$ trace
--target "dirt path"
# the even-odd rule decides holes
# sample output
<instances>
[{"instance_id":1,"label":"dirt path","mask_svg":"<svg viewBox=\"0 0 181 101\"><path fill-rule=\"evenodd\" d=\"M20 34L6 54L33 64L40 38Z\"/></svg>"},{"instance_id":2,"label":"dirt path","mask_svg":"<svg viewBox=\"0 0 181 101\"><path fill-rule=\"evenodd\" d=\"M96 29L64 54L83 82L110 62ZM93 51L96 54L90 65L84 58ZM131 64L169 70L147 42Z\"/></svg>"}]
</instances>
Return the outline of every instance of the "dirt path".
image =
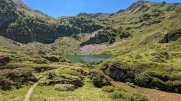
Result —
<instances>
[{"instance_id":1,"label":"dirt path","mask_svg":"<svg viewBox=\"0 0 181 101\"><path fill-rule=\"evenodd\" d=\"M137 92L141 93L145 95L149 98L150 101L181 101L181 94L166 92L161 91L154 89L143 88L141 87L135 86L135 88L133 88L129 86L125 83L119 82L113 82L113 84L117 87L122 87L129 91L129 92L133 92L133 93Z\"/></svg>"},{"instance_id":2,"label":"dirt path","mask_svg":"<svg viewBox=\"0 0 181 101\"><path fill-rule=\"evenodd\" d=\"M23 101L29 101L29 99L31 95L31 94L33 91L33 90L41 80L45 79L43 78L42 78L32 86L28 91L25 96L25 100Z\"/></svg>"}]
</instances>

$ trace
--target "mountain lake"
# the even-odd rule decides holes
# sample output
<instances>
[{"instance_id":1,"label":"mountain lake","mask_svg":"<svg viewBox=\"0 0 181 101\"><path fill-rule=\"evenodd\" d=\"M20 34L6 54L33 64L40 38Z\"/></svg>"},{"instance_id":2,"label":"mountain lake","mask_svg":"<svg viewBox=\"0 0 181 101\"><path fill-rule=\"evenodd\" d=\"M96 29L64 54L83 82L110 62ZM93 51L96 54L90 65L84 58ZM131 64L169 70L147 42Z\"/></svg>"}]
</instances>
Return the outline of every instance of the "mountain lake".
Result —
<instances>
[{"instance_id":1,"label":"mountain lake","mask_svg":"<svg viewBox=\"0 0 181 101\"><path fill-rule=\"evenodd\" d=\"M102 60L105 60L111 57L113 55L107 54L102 54L104 55L100 54L102 55L75 55L65 56L63 57L67 59L72 63L86 63L93 64Z\"/></svg>"}]
</instances>

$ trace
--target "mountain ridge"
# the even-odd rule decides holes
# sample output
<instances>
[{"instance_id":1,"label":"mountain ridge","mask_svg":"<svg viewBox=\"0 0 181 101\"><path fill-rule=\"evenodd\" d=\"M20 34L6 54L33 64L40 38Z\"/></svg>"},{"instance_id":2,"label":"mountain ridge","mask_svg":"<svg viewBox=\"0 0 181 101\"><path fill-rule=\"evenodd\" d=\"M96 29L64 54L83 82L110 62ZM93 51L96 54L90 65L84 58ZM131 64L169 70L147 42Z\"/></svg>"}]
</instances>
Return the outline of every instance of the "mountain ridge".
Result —
<instances>
[{"instance_id":1,"label":"mountain ridge","mask_svg":"<svg viewBox=\"0 0 181 101\"><path fill-rule=\"evenodd\" d=\"M26 43L36 41L44 43L51 43L55 40L60 36L69 36L73 34L86 33L91 33L97 30L99 30L105 26L105 24L109 24L107 26L110 24L113 24L113 22L109 23L102 23L104 22L98 19L100 18L104 20L108 18L119 16L121 14L125 14L124 12L130 11L132 13L146 12L150 9L146 5L150 3L155 4L150 2L141 3L143 2L138 2L134 3L129 7L125 10L118 13L113 14L101 13L89 14L85 13L81 13L76 16L72 17L58 18L59 19L52 18L45 14L39 11L35 10L33 10L28 7L20 0L11 0L16 4L12 4L14 8L13 12L17 15L16 16L9 19L16 20L11 22L5 21L8 23L4 25L3 29L7 28L3 32L2 30L1 34L4 33L3 36L8 37L16 41L23 42L21 43ZM75 21L72 23L71 19L76 19L79 21L83 22L84 21L79 19L84 19L85 22L80 24L79 22L75 22ZM25 26L27 27L22 27L21 31L19 30L14 29L14 26L16 29L16 26ZM164 2L160 3L155 3L162 5L162 6L166 4L167 3ZM92 23L93 24L88 25L87 21ZM90 30L89 26L93 26L94 27ZM6 10L11 12L10 8ZM171 10L174 9L172 6L170 9ZM45 30L43 32L39 29L41 29ZM44 34L39 35L41 34L39 33L44 33ZM72 27L69 25L72 24ZM0 24L1 26L3 23ZM88 20L88 21L85 20L89 19ZM32 20L32 22L29 21ZM22 23L21 24L21 25L18 24ZM87 16L88 18L85 17ZM68 20L70 21L65 21ZM9 35L11 34L12 36ZM22 40L25 39L27 40Z\"/></svg>"},{"instance_id":2,"label":"mountain ridge","mask_svg":"<svg viewBox=\"0 0 181 101\"><path fill-rule=\"evenodd\" d=\"M137 89L137 86L150 88L168 92L181 93L181 45L180 47L181 39L181 4L176 3L172 4L168 4L164 2L157 3L147 2L137 2L133 4L125 10L121 10L116 13L112 14L99 13L91 14L83 13L76 16L56 18L49 17L39 11L35 11L24 6L21 6L21 1L4 0L0 0L0 82L0 87L3 91L0 95L0 100L18 99L13 97L18 93L12 96L6 90L15 91L11 89L19 89L23 89L24 93L32 83L34 83L44 76L44 79L39 84L33 93L32 99L58 100L74 98L77 100L84 100L82 96L85 96L85 92L90 91L91 96L89 95L84 97L86 101L97 96L99 101L102 97L108 100L126 100L147 101L148 99L140 93L134 93L124 90L124 88L117 88L112 85L115 84L120 87L119 82L127 82L126 84L132 87L132 89ZM83 64L79 63L75 64L71 64L70 61L64 58L65 55L79 55L89 54L111 54L112 57L103 61L99 61L93 65L89 64ZM96 47L103 48L102 50L94 51ZM61 91L67 91L72 90L68 94ZM93 97L92 94L98 90ZM109 96L105 96L106 93ZM18 98L21 95L17 95Z\"/></svg>"}]
</instances>

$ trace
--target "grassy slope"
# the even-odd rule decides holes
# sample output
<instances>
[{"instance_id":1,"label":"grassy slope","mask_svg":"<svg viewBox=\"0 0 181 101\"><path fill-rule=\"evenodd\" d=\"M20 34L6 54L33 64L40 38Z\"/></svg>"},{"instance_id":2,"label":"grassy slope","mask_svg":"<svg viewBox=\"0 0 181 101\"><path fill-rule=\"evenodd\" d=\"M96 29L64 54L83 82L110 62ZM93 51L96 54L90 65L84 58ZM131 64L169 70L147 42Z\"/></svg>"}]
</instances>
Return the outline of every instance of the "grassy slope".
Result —
<instances>
[{"instance_id":1,"label":"grassy slope","mask_svg":"<svg viewBox=\"0 0 181 101\"><path fill-rule=\"evenodd\" d=\"M170 66L174 68L170 76L176 76L180 77L181 74L180 69L181 61L177 55L174 56L175 53L181 54L180 47L179 43L181 42L181 38L174 42L164 44L158 43L164 36L168 31L172 30L179 29L180 21L180 17L181 17L180 13L174 13L176 11L168 12L164 10L171 5L167 5L163 7L159 7L159 4L155 5L154 3L146 3L147 6L151 9L145 12L140 11L137 13L131 13L130 14L131 10L127 10L121 13L119 13L113 16L102 18L105 21L99 21L100 18L95 18L96 23L98 23L104 26L110 26L116 28L123 27L123 30L130 32L132 35L130 38L126 39L127 41L119 46L107 49L98 53L109 53L114 55L113 58L108 60L109 61L113 62L117 60L124 62L132 66L141 64L146 63L155 63L159 65L157 68L147 68L142 72L146 73L151 71L158 72L158 74L170 74L169 70L171 69L166 66ZM53 70L57 68L62 66L63 64L67 65L67 63L52 63L48 61L43 58L38 54L30 52L24 51L22 47L12 44L11 41L7 41L7 39L2 38L0 45L0 54L8 53L15 59L5 66L9 67L20 68L22 67L26 69L27 68L31 68L34 75L37 79L43 76L46 76L48 72L45 70ZM76 100L110 100L107 93L104 92L100 89L95 87L90 83L85 81L85 85L83 87L79 88L72 92L59 92L54 90L53 86L38 86L32 96L31 100L39 99L58 100L68 100L72 98ZM38 49L44 52L48 55L59 55L66 54L79 53L79 46L80 42L76 41L77 40L71 38L65 37L66 38L56 39L55 43L49 44L34 43L30 43L26 46L33 46L30 48L35 48L36 51ZM139 17L146 13L151 14L154 8L158 8L165 12L160 16L146 21L140 22L139 21ZM12 90L11 93L5 91L1 91L0 95L2 99L6 100L18 98L11 94L16 94L22 89L24 96L27 89L26 87L17 91L18 90ZM164 56L160 59L155 58L155 54L162 55L162 52L166 52L170 55L168 59ZM152 20L156 20L161 19L161 23L146 25L144 24L151 24ZM169 17L176 17L171 20L169 20ZM54 22L54 19L46 21ZM19 100L24 98L20 97L17 95ZM3 96L7 94L7 99ZM127 30L128 26L132 29ZM41 68L40 71L35 68ZM85 94L88 90L90 93ZM178 4L177 8L181 7ZM163 65L166 67L159 67ZM139 23L134 23L138 21ZM54 45L56 46L54 50ZM71 48L77 46L73 49Z\"/></svg>"},{"instance_id":2,"label":"grassy slope","mask_svg":"<svg viewBox=\"0 0 181 101\"><path fill-rule=\"evenodd\" d=\"M114 55L118 57L116 58L120 58L124 59L123 57L128 57L124 60L128 59L132 60L132 59L136 60L134 56L138 55L142 56L142 59L138 59L138 61L142 61L144 60L149 62L153 57L150 54L152 53L165 51L175 53L180 52L179 49L179 44L178 44L180 39L175 42L168 43L162 44L158 42L161 41L165 34L167 34L169 31L174 30L179 28L178 23L181 23L179 20L180 16L181 17L180 13L176 13L175 11L169 12L165 10L171 5L169 4L168 4L163 7L159 7L160 4L156 3L146 3L145 5L150 8L148 11L144 12L140 11L136 13L131 13L130 14L131 10L127 10L108 19L111 20L116 20L116 22L121 22L119 23L115 23L114 26L115 28L121 26L125 29L128 27L132 28L131 29L127 31L131 32L132 36L133 37L128 38L126 43L122 44L121 45L114 48L106 49L108 50L104 50L100 53L107 53L116 54ZM163 13L158 17L154 18L154 17L149 20L141 22L137 24L135 24L135 22L139 22L139 17L143 15L144 14L152 14L152 12L154 9L158 9L162 11ZM138 27L142 24L146 23L150 23L153 20L155 20L159 18L163 18L161 23L148 25L145 25L139 28L136 27ZM168 18L172 16L175 16L175 18L171 20ZM176 7L180 9L181 5L179 5ZM179 67L179 63L178 65L174 64ZM172 24L172 28L171 26Z\"/></svg>"},{"instance_id":3,"label":"grassy slope","mask_svg":"<svg viewBox=\"0 0 181 101\"><path fill-rule=\"evenodd\" d=\"M59 56L70 55L81 54L80 49L81 46L79 45L83 42L89 39L92 34L84 33L82 34L77 34L76 38L73 38L73 36L69 37L61 37L55 40L55 42L50 44L45 44L37 42L34 42L26 44L26 46L31 47L32 49L32 51L37 52L41 52L39 51L43 52L48 55L55 55Z\"/></svg>"},{"instance_id":4,"label":"grassy slope","mask_svg":"<svg viewBox=\"0 0 181 101\"><path fill-rule=\"evenodd\" d=\"M20 89L16 89L8 91L6 91L0 90L0 101L20 101L21 99L21 101L25 98L24 97L30 86L26 86Z\"/></svg>"},{"instance_id":5,"label":"grassy slope","mask_svg":"<svg viewBox=\"0 0 181 101\"><path fill-rule=\"evenodd\" d=\"M30 101L38 101L43 99L57 101L63 100L64 101L74 100L75 101L96 101L100 100L105 101L111 100L106 93L102 92L103 91L99 88L95 88L90 82L90 81L86 80L88 81L86 81L84 86L72 92L73 91L63 92L55 91L53 87L51 86L47 86L49 87L45 86L45 87L39 86L36 88L32 96L31 97ZM48 91L50 92L47 92Z\"/></svg>"},{"instance_id":6,"label":"grassy slope","mask_svg":"<svg viewBox=\"0 0 181 101\"><path fill-rule=\"evenodd\" d=\"M128 31L132 33L132 37L128 38L126 42L116 47L107 49L97 53L101 53L114 54L113 58L107 60L107 63L114 63L114 62L118 61L121 63L127 64L135 73L136 78L135 81L139 85L146 86L143 84L144 85L138 83L137 80L144 80L140 82L145 83L148 85L164 90L166 89L168 90L173 89L170 91L176 91L176 92L181 90L178 85L180 85L180 78L181 74L180 69L181 71L180 54L180 38L175 41L174 41L167 43L160 43L160 42L164 37L166 34L174 30L180 29L180 26L179 26L181 22L179 20L181 16L181 14L175 11L167 11L167 9L171 6L175 6L167 3L164 7L160 7L160 4L156 3L145 3L145 5L150 9L145 12L139 11L140 12L135 11L133 11L138 13L130 13L134 9L130 9L123 12L114 16L116 17L109 18L111 19L118 20L115 22L122 22L120 23L115 24L115 27L122 26L126 31L128 27L129 29ZM155 14L151 12L151 11L156 8L163 12L160 16L156 17L151 17L147 20L144 20L140 22L140 17L144 15L145 14ZM161 23L152 24L152 21L155 21L159 19L161 19ZM178 4L175 9L177 9L181 7L180 3ZM110 69L115 67L114 66L110 66L107 70L112 70ZM148 83L145 78L149 78L151 81ZM106 62L104 62L100 67L101 69L103 66ZM119 68L124 68L124 66L120 66ZM124 18L126 14L127 18ZM135 23L135 22L139 22L140 23ZM173 87L174 88L170 88L168 87ZM163 87L166 86L166 88ZM139 26L142 25L141 27Z\"/></svg>"},{"instance_id":7,"label":"grassy slope","mask_svg":"<svg viewBox=\"0 0 181 101\"><path fill-rule=\"evenodd\" d=\"M129 92L120 87L116 88L115 88L112 86L106 86L103 88L98 88L93 84L92 79L88 78L92 76L93 75L88 73L90 73L91 69L87 68L86 69L84 64L84 66L79 64L76 65L71 65L67 66L65 65L60 68L47 72L45 80L41 81L41 83L35 89L32 95L31 96L30 101L38 101L44 99L48 100L49 101L53 100L54 101L64 100L65 101L71 100L78 101L100 101L98 100L105 101L116 101L121 99L123 101L127 101L131 99L137 99L138 101L145 98L145 99L147 98L143 95L139 93L135 93ZM83 86L81 87L76 88L74 91L59 91L55 89L56 85L57 85L62 85L62 83L57 83L55 86L55 84L41 86L44 84L44 82L49 82L52 80L61 80L62 75L66 76L65 77L65 84L70 81L66 79L72 78L69 80L72 80L81 75L76 73L78 73L77 70L80 71L80 70L85 72L82 74L82 75L84 79L82 82L83 82ZM48 79L47 73L48 75L51 71L52 74L53 72L56 73L56 77L55 75L52 79ZM111 87L111 90L108 88ZM87 72L88 74L83 74L86 73ZM137 94L139 95L134 95Z\"/></svg>"}]
</instances>

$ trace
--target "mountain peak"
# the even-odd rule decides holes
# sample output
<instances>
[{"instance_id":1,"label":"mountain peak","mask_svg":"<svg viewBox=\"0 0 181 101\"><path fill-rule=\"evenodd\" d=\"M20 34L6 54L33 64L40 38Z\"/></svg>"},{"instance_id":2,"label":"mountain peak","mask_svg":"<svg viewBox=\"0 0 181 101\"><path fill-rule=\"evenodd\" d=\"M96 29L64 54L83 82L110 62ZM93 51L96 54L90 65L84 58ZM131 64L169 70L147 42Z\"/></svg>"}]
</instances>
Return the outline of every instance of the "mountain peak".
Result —
<instances>
[{"instance_id":1,"label":"mountain peak","mask_svg":"<svg viewBox=\"0 0 181 101\"><path fill-rule=\"evenodd\" d=\"M23 4L21 0L11 0L16 4Z\"/></svg>"},{"instance_id":2,"label":"mountain peak","mask_svg":"<svg viewBox=\"0 0 181 101\"><path fill-rule=\"evenodd\" d=\"M133 13L136 13L140 11L143 11L144 12L148 10L149 8L147 6L148 1L142 0L139 1L134 3L126 10L130 10L132 14Z\"/></svg>"},{"instance_id":3,"label":"mountain peak","mask_svg":"<svg viewBox=\"0 0 181 101\"><path fill-rule=\"evenodd\" d=\"M11 0L17 5L22 6L26 8L31 9L29 7L22 2L22 0Z\"/></svg>"}]
</instances>

